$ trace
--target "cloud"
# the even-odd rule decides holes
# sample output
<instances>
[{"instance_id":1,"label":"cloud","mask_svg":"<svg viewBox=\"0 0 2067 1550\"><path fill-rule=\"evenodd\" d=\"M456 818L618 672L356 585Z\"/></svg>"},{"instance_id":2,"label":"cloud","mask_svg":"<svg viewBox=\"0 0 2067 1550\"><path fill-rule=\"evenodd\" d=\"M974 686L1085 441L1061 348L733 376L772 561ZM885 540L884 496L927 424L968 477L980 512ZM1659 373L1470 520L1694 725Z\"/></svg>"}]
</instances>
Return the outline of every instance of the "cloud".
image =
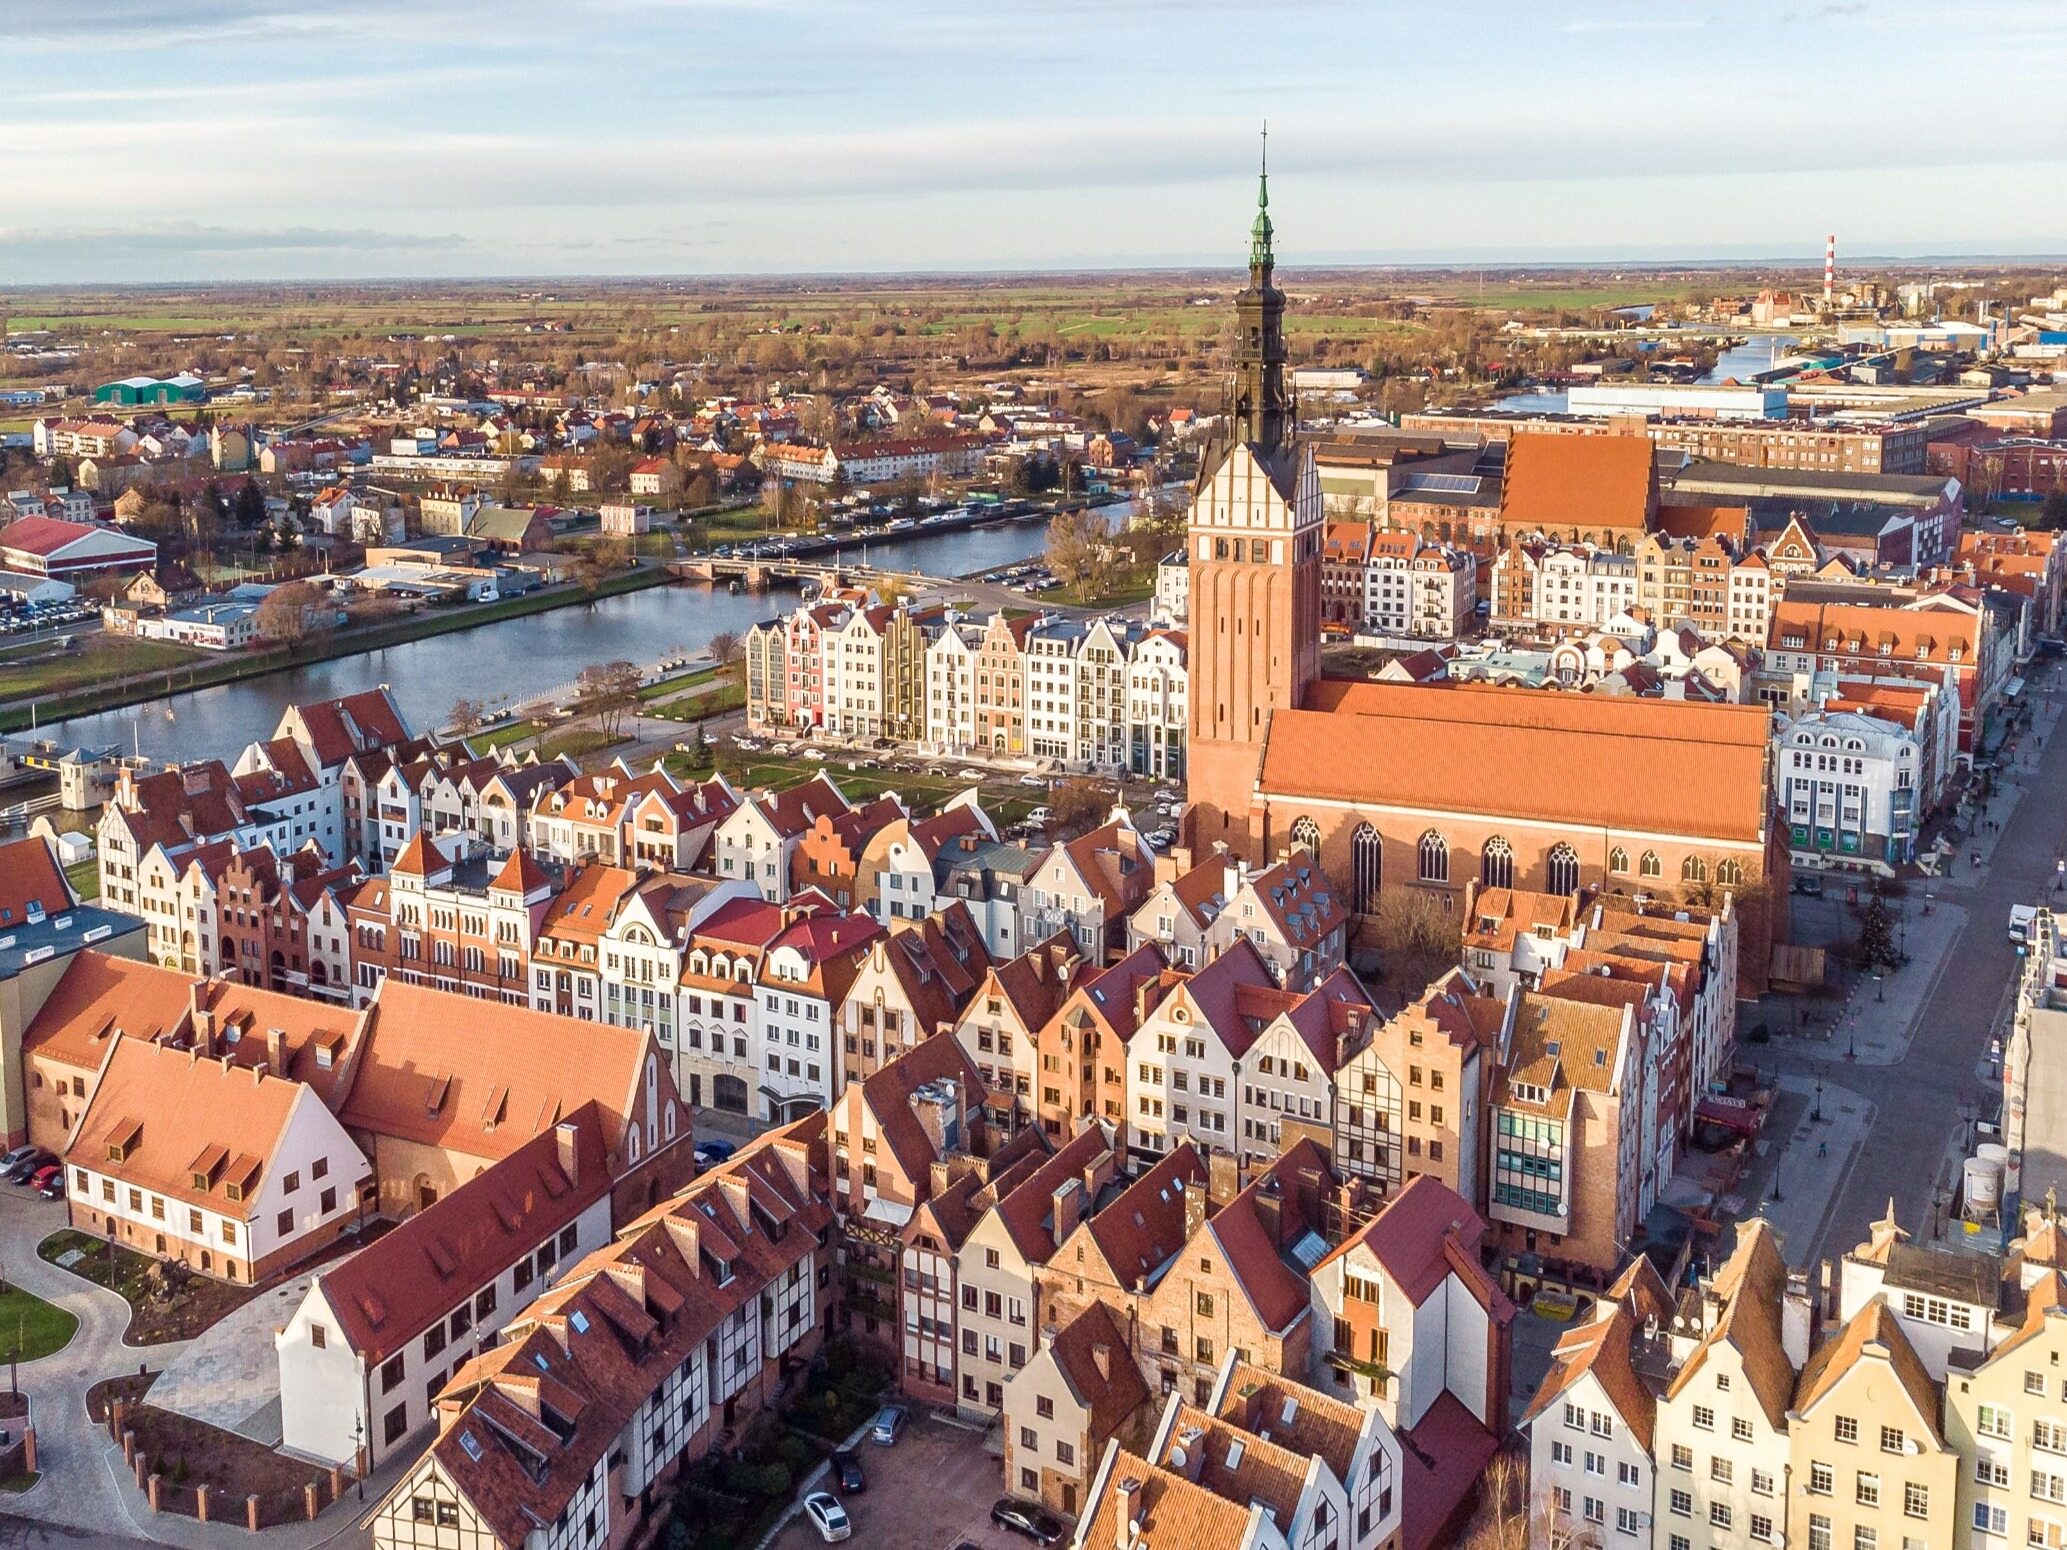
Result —
<instances>
[{"instance_id":1,"label":"cloud","mask_svg":"<svg viewBox=\"0 0 2067 1550\"><path fill-rule=\"evenodd\" d=\"M0 258L45 262L70 259L119 260L152 256L173 263L191 259L243 255L285 256L340 251L371 254L425 252L449 253L470 247L469 239L457 234L424 235L362 228L325 229L301 226L270 228L234 228L187 222L168 222L130 227L92 228L0 228Z\"/></svg>"}]
</instances>

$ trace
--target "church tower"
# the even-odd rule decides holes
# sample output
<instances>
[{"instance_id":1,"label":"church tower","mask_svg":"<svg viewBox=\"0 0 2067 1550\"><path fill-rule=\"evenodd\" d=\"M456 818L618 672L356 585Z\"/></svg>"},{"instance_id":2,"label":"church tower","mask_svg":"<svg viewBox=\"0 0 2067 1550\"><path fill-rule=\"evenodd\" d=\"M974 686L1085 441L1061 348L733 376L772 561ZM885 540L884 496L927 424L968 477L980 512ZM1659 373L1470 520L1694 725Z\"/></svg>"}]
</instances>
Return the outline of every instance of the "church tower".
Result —
<instances>
[{"instance_id":1,"label":"church tower","mask_svg":"<svg viewBox=\"0 0 2067 1550\"><path fill-rule=\"evenodd\" d=\"M1295 442L1296 419L1285 381L1284 296L1274 285L1273 227L1269 218L1266 165L1251 234L1249 283L1235 301L1239 330L1224 426L1202 463L1189 515L1187 542L1190 582L1188 770L1189 842L1195 856L1203 858L1217 841L1259 863L1260 831L1251 830L1253 799L1272 711L1299 708L1319 674L1322 501L1312 454Z\"/></svg>"}]
</instances>

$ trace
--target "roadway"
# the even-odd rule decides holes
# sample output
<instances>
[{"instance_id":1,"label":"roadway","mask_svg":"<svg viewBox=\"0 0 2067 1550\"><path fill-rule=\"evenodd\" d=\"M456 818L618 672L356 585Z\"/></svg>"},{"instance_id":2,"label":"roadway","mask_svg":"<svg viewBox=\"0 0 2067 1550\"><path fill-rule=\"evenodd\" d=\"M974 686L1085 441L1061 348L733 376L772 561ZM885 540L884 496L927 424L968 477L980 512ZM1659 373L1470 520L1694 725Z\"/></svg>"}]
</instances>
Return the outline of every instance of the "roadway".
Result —
<instances>
[{"instance_id":1,"label":"roadway","mask_svg":"<svg viewBox=\"0 0 2067 1550\"><path fill-rule=\"evenodd\" d=\"M2025 732L2018 768L2004 772L2023 786L2022 796L2009 808L2000 794L1990 802L1987 814L2003 825L1978 878L1963 848L1953 875L1931 885L1937 900L1964 907L1966 920L1931 982L1919 990L1891 976L1888 1001L1920 994L1905 1055L1887 1065L1848 1060L1835 1040L1821 1046L1784 1039L1743 1055L1805 1083L1820 1076L1873 1104L1873 1119L1812 1245L1788 1248L1790 1260L1842 1252L1862 1240L1893 1198L1899 1223L1921 1238L1930 1226L1935 1196L1969 1116L1994 1117L2000 1111L2001 1089L1988 1060L2020 962L2005 928L2011 905L2048 899L2067 826L2067 742L2048 730L2067 698L2057 667L2041 666L2030 677L2039 701L2037 720L2042 746ZM1783 1164L1792 1179L1818 1163L1799 1156Z\"/></svg>"}]
</instances>

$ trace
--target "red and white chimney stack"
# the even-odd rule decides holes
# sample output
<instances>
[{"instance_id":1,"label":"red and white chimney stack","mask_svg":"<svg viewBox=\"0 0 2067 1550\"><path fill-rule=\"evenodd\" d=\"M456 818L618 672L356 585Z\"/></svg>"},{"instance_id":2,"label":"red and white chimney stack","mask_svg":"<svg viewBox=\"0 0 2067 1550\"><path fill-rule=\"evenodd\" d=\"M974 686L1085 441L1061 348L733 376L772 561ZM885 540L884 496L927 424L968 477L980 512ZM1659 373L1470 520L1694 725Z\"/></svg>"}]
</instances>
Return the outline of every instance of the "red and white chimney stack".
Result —
<instances>
[{"instance_id":1,"label":"red and white chimney stack","mask_svg":"<svg viewBox=\"0 0 2067 1550\"><path fill-rule=\"evenodd\" d=\"M1825 268L1824 273L1823 298L1825 310L1834 308L1835 237L1832 233L1827 239Z\"/></svg>"}]
</instances>

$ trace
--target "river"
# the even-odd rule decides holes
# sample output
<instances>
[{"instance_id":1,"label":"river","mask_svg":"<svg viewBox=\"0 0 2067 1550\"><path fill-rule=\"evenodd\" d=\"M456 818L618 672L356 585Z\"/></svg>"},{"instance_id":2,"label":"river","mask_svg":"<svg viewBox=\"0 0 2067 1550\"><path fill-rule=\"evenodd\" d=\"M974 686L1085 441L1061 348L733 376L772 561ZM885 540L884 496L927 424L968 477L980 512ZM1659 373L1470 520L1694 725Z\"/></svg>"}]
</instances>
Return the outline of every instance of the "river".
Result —
<instances>
[{"instance_id":1,"label":"river","mask_svg":"<svg viewBox=\"0 0 2067 1550\"><path fill-rule=\"evenodd\" d=\"M1749 381L1754 374L1769 370L1781 359L1794 352L1798 342L1794 335L1783 333L1761 333L1752 335L1719 354L1716 364L1698 380L1703 384L1719 384L1730 380ZM1541 388L1511 394L1497 400L1492 407L1506 412L1535 414L1562 414L1568 411L1568 399L1564 390Z\"/></svg>"},{"instance_id":2,"label":"river","mask_svg":"<svg viewBox=\"0 0 2067 1550\"><path fill-rule=\"evenodd\" d=\"M520 704L571 684L585 665L619 659L648 664L680 651L695 652L721 631L735 633L794 606L799 594L791 587L753 595L691 585L667 585L557 609L47 725L35 734L72 746L116 746L162 760L233 759L247 744L270 736L284 708L389 685L412 727L422 730L442 725L457 698ZM1045 523L1026 521L953 533L868 542L866 559L872 565L936 575L965 575L1025 560L1045 548Z\"/></svg>"}]
</instances>

